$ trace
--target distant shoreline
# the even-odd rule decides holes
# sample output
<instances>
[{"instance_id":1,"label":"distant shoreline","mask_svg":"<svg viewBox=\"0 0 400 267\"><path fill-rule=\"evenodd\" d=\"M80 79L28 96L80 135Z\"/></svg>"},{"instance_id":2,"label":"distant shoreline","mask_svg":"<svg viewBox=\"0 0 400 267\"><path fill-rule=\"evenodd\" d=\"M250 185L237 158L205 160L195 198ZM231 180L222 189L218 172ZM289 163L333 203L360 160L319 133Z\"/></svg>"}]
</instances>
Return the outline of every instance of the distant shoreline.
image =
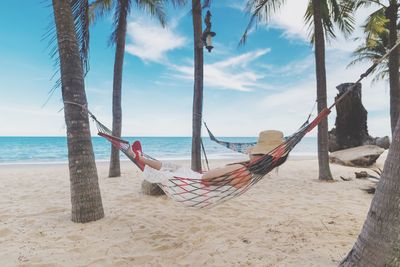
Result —
<instances>
[{"instance_id":1,"label":"distant shoreline","mask_svg":"<svg viewBox=\"0 0 400 267\"><path fill-rule=\"evenodd\" d=\"M66 137L0 137L0 166L28 164L34 165L53 164L64 164L68 162L68 154L67 141ZM126 138L129 142L138 139L142 142L142 146L145 152L155 158L162 160L189 160L191 157L191 137L145 137L141 138ZM247 158L247 156L233 151L212 141L208 138L204 138L203 141L208 160L227 160L231 161L237 158ZM297 145L291 153L291 156L312 157L317 155L317 142L316 138L306 137ZM110 160L111 147L110 143L102 137L93 137L92 142L96 161L103 162ZM220 139L229 142L246 143L255 142L257 138L244 137L238 138L230 137ZM125 161L129 160L125 156L121 154L121 161Z\"/></svg>"},{"instance_id":2,"label":"distant shoreline","mask_svg":"<svg viewBox=\"0 0 400 267\"><path fill-rule=\"evenodd\" d=\"M27 162L29 161L21 162L1 162L0 165L1 167L6 166L33 166L56 165L64 165L68 164L68 160L64 161L59 161ZM212 156L208 158L209 162L211 161L222 162L232 162L246 160L246 155L237 155L239 156L213 158ZM317 154L313 155L314 154L307 154L301 155L295 153L288 158L291 160L312 160L317 158ZM162 161L186 162L190 161L190 158L157 158ZM102 159L100 160L96 160L96 164L109 164L109 160ZM121 159L121 162L130 162L130 159ZM206 160L202 159L203 165L205 165L205 161Z\"/></svg>"}]
</instances>

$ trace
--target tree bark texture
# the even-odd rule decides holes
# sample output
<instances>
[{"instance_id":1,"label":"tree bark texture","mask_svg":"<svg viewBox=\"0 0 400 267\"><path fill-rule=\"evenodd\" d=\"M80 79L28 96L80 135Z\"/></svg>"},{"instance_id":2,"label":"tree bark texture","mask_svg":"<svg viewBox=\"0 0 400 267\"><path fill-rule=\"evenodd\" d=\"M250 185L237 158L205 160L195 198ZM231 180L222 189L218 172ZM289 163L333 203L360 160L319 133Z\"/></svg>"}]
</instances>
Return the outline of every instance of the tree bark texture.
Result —
<instances>
[{"instance_id":1,"label":"tree bark texture","mask_svg":"<svg viewBox=\"0 0 400 267\"><path fill-rule=\"evenodd\" d=\"M345 259L341 262L340 266L357 266L368 267L391 266L400 266L400 178L400 120L398 120L397 125L393 134L392 141L380 180L377 186L371 206L361 232L354 246Z\"/></svg>"},{"instance_id":2,"label":"tree bark texture","mask_svg":"<svg viewBox=\"0 0 400 267\"><path fill-rule=\"evenodd\" d=\"M53 6L56 25L61 77L62 91L62 96L64 103L64 113L67 132L68 154L70 179L72 211L71 217L72 221L82 223L94 221L104 217L104 213L102 203L92 144L87 110L79 106L64 102L66 101L76 103L80 105L87 106L86 94L85 94L82 63L80 59L79 48L71 9L70 0L53 0Z\"/></svg>"},{"instance_id":3,"label":"tree bark texture","mask_svg":"<svg viewBox=\"0 0 400 267\"><path fill-rule=\"evenodd\" d=\"M397 47L389 56L389 72L390 94L390 105L391 127L392 134L396 126L397 121L399 117L400 109L400 92L399 69L399 48ZM398 4L396 0L390 0L390 4L386 11L386 16L389 20L389 44L390 48L396 44L397 40L397 22Z\"/></svg>"},{"instance_id":4,"label":"tree bark texture","mask_svg":"<svg viewBox=\"0 0 400 267\"><path fill-rule=\"evenodd\" d=\"M201 133L202 117L203 95L203 43L201 39L202 35L202 13L201 4L200 0L192 0L192 15L193 19L194 39L194 87L193 104L192 127L192 142L191 163L191 167L193 171L202 172L201 159Z\"/></svg>"},{"instance_id":5,"label":"tree bark texture","mask_svg":"<svg viewBox=\"0 0 400 267\"><path fill-rule=\"evenodd\" d=\"M317 104L318 112L320 112L327 107L326 73L325 68L325 46L324 33L322 24L321 11L321 7L320 0L313 0L313 6L314 14L313 18L314 22L315 44L315 55L316 69L317 91ZM328 144L328 123L327 118L324 118L318 126L318 152L319 174L319 180L333 180L331 173L329 165Z\"/></svg>"},{"instance_id":6,"label":"tree bark texture","mask_svg":"<svg viewBox=\"0 0 400 267\"><path fill-rule=\"evenodd\" d=\"M337 116L335 121L336 131L336 138L339 150L363 145L364 143L369 137L367 126L367 111L362 104L361 97L361 85L360 83L354 86L351 92L336 105ZM336 96L335 100L345 93L353 83L347 83L336 86L340 93Z\"/></svg>"},{"instance_id":7,"label":"tree bark texture","mask_svg":"<svg viewBox=\"0 0 400 267\"><path fill-rule=\"evenodd\" d=\"M112 128L113 136L121 137L122 127L122 109L121 105L122 91L122 82L123 68L125 48L126 39L127 21L127 10L126 5L129 5L128 0L121 0L121 10L116 32L116 46L114 68L113 91L113 107L112 105L113 121ZM111 155L109 173L109 177L119 177L121 172L120 171L120 154L119 149L112 145L111 146Z\"/></svg>"}]
</instances>

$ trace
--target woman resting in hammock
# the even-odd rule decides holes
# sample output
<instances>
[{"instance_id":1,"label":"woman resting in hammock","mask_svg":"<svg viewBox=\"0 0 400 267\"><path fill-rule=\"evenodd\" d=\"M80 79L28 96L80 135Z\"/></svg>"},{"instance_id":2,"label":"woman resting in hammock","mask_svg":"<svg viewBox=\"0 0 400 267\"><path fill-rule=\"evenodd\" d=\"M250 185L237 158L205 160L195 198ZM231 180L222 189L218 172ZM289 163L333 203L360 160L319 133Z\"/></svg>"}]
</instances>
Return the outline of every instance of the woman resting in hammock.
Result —
<instances>
[{"instance_id":1,"label":"woman resting in hammock","mask_svg":"<svg viewBox=\"0 0 400 267\"><path fill-rule=\"evenodd\" d=\"M204 173L198 173L191 170L191 169L168 162L163 162L143 156L140 141L135 141L128 152L135 160L137 164L144 172L146 180L152 183L162 183L171 178L172 177L184 177L192 179L199 179L203 185L207 186L214 185L212 186L228 185L239 188L248 184L251 180L252 174L263 173L262 169L258 170L256 169L252 170L245 167L248 162L244 162L229 164L223 167L210 170ZM259 137L256 145L250 148L248 151L249 158L251 162L256 161L278 146L284 141L282 132L274 130L260 132ZM286 155L279 159L279 163L276 165L282 165L288 156Z\"/></svg>"}]
</instances>

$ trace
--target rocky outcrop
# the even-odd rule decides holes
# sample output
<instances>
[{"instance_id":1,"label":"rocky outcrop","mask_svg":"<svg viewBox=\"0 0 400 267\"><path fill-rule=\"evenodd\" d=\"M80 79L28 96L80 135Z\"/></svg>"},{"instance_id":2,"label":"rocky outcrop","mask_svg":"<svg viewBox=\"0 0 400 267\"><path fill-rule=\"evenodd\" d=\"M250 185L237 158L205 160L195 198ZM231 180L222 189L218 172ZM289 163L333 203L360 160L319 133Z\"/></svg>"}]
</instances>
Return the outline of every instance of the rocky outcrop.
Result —
<instances>
[{"instance_id":1,"label":"rocky outcrop","mask_svg":"<svg viewBox=\"0 0 400 267\"><path fill-rule=\"evenodd\" d=\"M388 149L390 145L390 140L388 136L380 137L375 137L369 136L365 139L364 139L361 145L374 145L380 147L384 149ZM341 147L338 143L336 135L336 130L334 127L328 134L329 138L329 142L328 147L329 152L334 152L342 149Z\"/></svg>"},{"instance_id":2,"label":"rocky outcrop","mask_svg":"<svg viewBox=\"0 0 400 267\"><path fill-rule=\"evenodd\" d=\"M156 184L155 183L151 183L145 180L144 179L141 185L142 192L147 195L156 196L164 195L165 194L163 190Z\"/></svg>"},{"instance_id":3,"label":"rocky outcrop","mask_svg":"<svg viewBox=\"0 0 400 267\"><path fill-rule=\"evenodd\" d=\"M386 150L378 146L372 145L364 145L366 146L361 146L338 151L334 152L329 155L330 162L339 164L347 166L354 166L365 167L373 165L377 159L377 158Z\"/></svg>"},{"instance_id":4,"label":"rocky outcrop","mask_svg":"<svg viewBox=\"0 0 400 267\"><path fill-rule=\"evenodd\" d=\"M343 83L336 87L339 92L335 99L336 101L339 98L351 88L351 92L338 102L336 106L336 110L337 116L335 122L335 126L329 133L329 151L332 152L349 148L367 145L376 145L387 150L391 142L390 141L388 136L380 137L373 137L368 134L367 117L368 114L361 101L361 84L347 83Z\"/></svg>"}]
</instances>

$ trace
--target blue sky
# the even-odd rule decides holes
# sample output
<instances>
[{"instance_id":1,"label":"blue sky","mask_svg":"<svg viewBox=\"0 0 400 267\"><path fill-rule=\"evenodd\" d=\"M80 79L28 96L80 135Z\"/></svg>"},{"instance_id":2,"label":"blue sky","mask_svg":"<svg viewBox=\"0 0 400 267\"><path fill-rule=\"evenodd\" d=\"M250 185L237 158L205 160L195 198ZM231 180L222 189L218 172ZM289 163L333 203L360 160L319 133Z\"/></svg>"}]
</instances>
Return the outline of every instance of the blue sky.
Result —
<instances>
[{"instance_id":1,"label":"blue sky","mask_svg":"<svg viewBox=\"0 0 400 267\"><path fill-rule=\"evenodd\" d=\"M205 50L204 55L205 69L203 118L217 136L256 136L259 131L267 129L280 129L289 134L297 129L305 119L313 106L316 96L313 48L308 41L307 30L303 21L307 0L288 0L279 13L275 14L268 25L260 25L251 32L245 46L238 47L238 42L250 18L243 13L244 1L232 0L213 1L211 8L212 15L212 28L217 34L214 41L214 49L210 54ZM158 22L133 6L133 11L129 20L123 79L123 135L136 136L191 136L193 89L193 36L190 9L188 5L178 9L168 8L168 27L161 28ZM43 39L49 24L53 23L52 10L48 5L51 1L34 0L26 1L7 1L0 11L0 59L0 136L64 136L65 130L60 89L57 89L45 106L44 105L55 82L51 77L55 71L54 62L49 56L48 39ZM90 110L107 125L111 125L112 82L113 78L114 48L107 45L111 29L112 18L108 16L91 27L90 52L90 71L85 80L86 90ZM334 87L343 82L354 82L369 65L361 64L347 69L348 63L352 60L351 53L359 44L353 40L346 40L338 33L338 39L327 44L326 57L328 88L328 103L332 103L337 91ZM371 136L381 136L390 134L389 105L389 89L386 81L371 84L370 78L363 81L363 102L368 112L368 125ZM361 24L372 9L357 12L357 24ZM334 126L335 112L329 117L329 129ZM357 28L353 37L362 36L362 30ZM93 124L92 134L97 133ZM317 135L315 130L310 135Z\"/></svg>"}]
</instances>

